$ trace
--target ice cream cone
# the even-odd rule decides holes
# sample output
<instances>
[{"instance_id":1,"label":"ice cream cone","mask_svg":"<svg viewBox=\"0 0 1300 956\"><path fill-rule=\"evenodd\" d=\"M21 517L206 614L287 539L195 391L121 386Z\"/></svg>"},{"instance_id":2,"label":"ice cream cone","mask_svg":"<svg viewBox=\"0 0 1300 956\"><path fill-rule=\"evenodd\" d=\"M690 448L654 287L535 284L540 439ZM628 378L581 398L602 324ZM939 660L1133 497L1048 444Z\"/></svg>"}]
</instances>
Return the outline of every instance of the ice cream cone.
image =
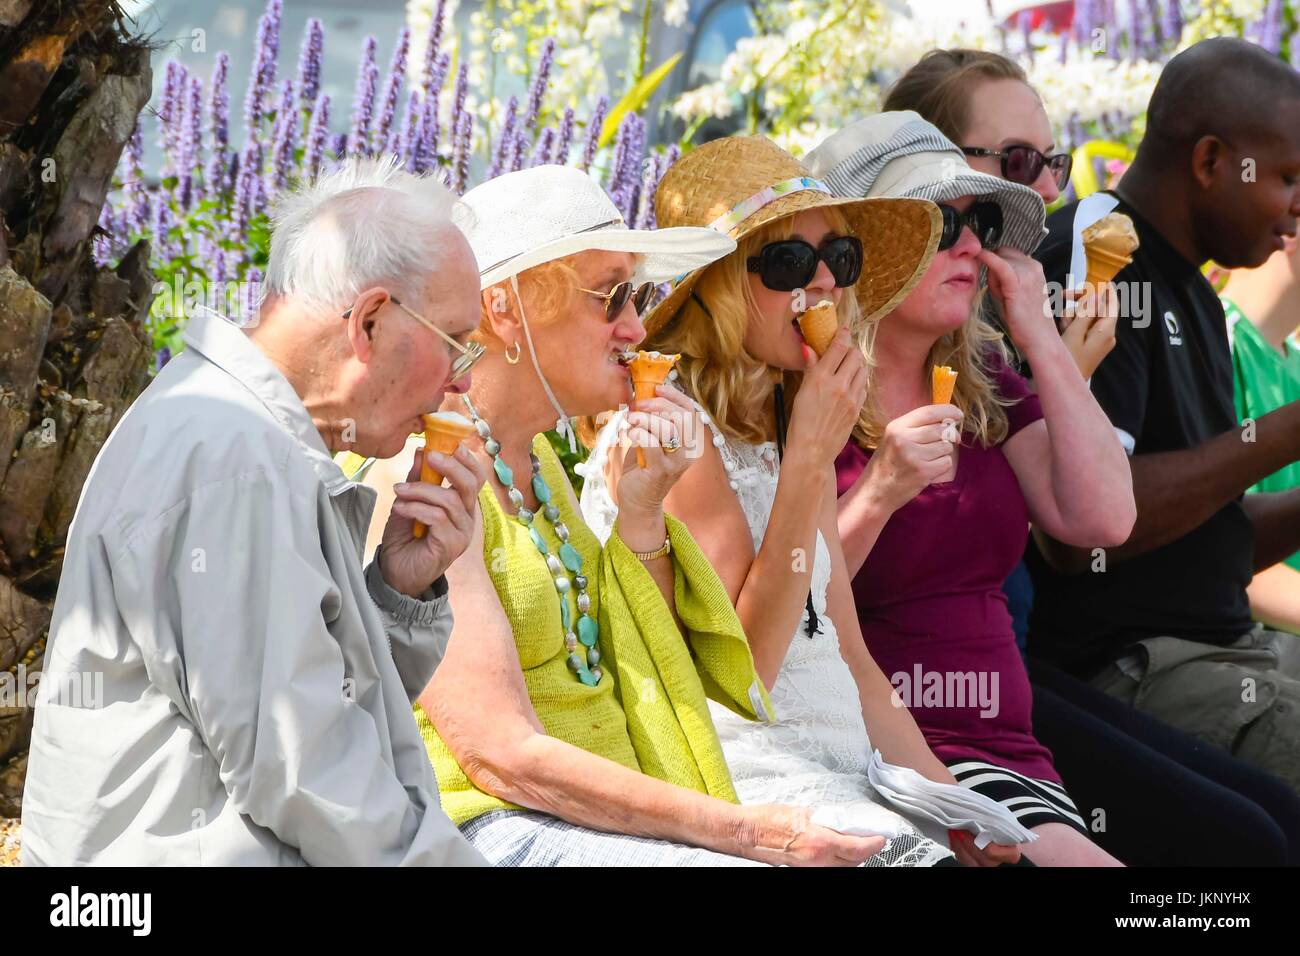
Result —
<instances>
[{"instance_id":1,"label":"ice cream cone","mask_svg":"<svg viewBox=\"0 0 1300 956\"><path fill-rule=\"evenodd\" d=\"M1111 281L1118 272L1132 261L1132 253L1138 248L1139 240L1131 218L1122 213L1112 212L1086 228L1081 235L1087 259L1087 282L1094 285Z\"/></svg>"},{"instance_id":2,"label":"ice cream cone","mask_svg":"<svg viewBox=\"0 0 1300 956\"><path fill-rule=\"evenodd\" d=\"M421 416L425 426L425 446L421 453L421 481L440 486L444 477L428 463L427 452L436 451L445 455L452 455L464 439L474 434L475 428L469 420L455 412L440 412ZM423 538L427 532L427 527L420 522L416 522L413 529L414 538Z\"/></svg>"},{"instance_id":3,"label":"ice cream cone","mask_svg":"<svg viewBox=\"0 0 1300 956\"><path fill-rule=\"evenodd\" d=\"M932 371L932 404L946 404L950 402L958 375L956 371L947 366L933 366Z\"/></svg>"},{"instance_id":4,"label":"ice cream cone","mask_svg":"<svg viewBox=\"0 0 1300 956\"><path fill-rule=\"evenodd\" d=\"M818 356L822 356L829 347L839 329L838 318L835 305L832 301L823 301L804 312L798 319L799 328L805 340Z\"/></svg>"},{"instance_id":5,"label":"ice cream cone","mask_svg":"<svg viewBox=\"0 0 1300 956\"><path fill-rule=\"evenodd\" d=\"M1132 261L1131 256L1118 254L1099 248L1085 246L1085 251L1087 258L1087 283L1093 286L1109 282L1126 266Z\"/></svg>"},{"instance_id":6,"label":"ice cream cone","mask_svg":"<svg viewBox=\"0 0 1300 956\"><path fill-rule=\"evenodd\" d=\"M639 400L654 398L656 386L664 383L680 356L679 354L667 355L656 351L650 352L641 350L628 364L634 391L634 399ZM637 447L637 459L639 467L644 468L646 464L643 449Z\"/></svg>"}]
</instances>

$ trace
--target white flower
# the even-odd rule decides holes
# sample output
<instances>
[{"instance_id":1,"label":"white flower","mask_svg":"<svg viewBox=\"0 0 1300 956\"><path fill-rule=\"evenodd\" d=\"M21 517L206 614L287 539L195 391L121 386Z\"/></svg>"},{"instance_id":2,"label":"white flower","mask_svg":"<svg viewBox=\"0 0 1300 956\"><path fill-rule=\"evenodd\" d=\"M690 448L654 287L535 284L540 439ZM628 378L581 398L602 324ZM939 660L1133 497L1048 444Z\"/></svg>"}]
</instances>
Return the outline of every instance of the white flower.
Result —
<instances>
[{"instance_id":1,"label":"white flower","mask_svg":"<svg viewBox=\"0 0 1300 956\"><path fill-rule=\"evenodd\" d=\"M689 11L689 0L667 0L663 13L663 19L666 24L673 27L679 27L685 24Z\"/></svg>"},{"instance_id":2,"label":"white flower","mask_svg":"<svg viewBox=\"0 0 1300 956\"><path fill-rule=\"evenodd\" d=\"M689 122L705 117L723 118L731 114L733 107L732 99L724 82L715 82L683 93L671 107L673 114Z\"/></svg>"}]
</instances>

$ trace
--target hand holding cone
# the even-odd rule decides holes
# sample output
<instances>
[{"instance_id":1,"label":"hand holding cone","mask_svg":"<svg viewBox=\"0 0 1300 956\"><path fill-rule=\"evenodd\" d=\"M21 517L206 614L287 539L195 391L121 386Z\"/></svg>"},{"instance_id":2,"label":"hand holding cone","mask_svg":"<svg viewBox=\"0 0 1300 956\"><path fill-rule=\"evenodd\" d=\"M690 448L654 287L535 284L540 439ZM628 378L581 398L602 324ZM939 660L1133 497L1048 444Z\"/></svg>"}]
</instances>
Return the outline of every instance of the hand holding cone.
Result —
<instances>
[{"instance_id":1,"label":"hand holding cone","mask_svg":"<svg viewBox=\"0 0 1300 956\"><path fill-rule=\"evenodd\" d=\"M444 477L429 464L427 455L430 450L447 455L453 454L463 440L475 433L474 425L463 416L453 411L421 415L425 426L425 446L421 452L421 481L440 486ZM423 538L427 532L427 527L418 521L414 523L413 534L415 538Z\"/></svg>"},{"instance_id":2,"label":"hand holding cone","mask_svg":"<svg viewBox=\"0 0 1300 956\"><path fill-rule=\"evenodd\" d=\"M655 390L658 385L663 384L680 357L680 354L663 354L656 351L648 351L640 350L628 363L636 401L655 397ZM637 461L640 468L646 467L643 449L637 447Z\"/></svg>"}]
</instances>

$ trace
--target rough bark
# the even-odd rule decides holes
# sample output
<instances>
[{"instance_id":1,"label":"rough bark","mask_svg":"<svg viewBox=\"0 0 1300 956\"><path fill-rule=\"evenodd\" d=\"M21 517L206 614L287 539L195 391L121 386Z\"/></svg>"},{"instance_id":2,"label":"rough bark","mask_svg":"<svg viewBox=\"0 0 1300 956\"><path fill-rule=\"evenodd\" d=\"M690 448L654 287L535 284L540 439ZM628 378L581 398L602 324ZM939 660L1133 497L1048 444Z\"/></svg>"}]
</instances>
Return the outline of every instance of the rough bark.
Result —
<instances>
[{"instance_id":1,"label":"rough bark","mask_svg":"<svg viewBox=\"0 0 1300 956\"><path fill-rule=\"evenodd\" d=\"M142 327L153 282L144 243L131 251L116 270L95 266L91 245L115 167L152 88L147 49L129 37L113 0L0 0L0 287L0 679L19 670L31 677L41 666L68 528L87 473L110 431L147 382L152 354ZM31 708L0 701L0 817L18 811L33 713Z\"/></svg>"}]
</instances>

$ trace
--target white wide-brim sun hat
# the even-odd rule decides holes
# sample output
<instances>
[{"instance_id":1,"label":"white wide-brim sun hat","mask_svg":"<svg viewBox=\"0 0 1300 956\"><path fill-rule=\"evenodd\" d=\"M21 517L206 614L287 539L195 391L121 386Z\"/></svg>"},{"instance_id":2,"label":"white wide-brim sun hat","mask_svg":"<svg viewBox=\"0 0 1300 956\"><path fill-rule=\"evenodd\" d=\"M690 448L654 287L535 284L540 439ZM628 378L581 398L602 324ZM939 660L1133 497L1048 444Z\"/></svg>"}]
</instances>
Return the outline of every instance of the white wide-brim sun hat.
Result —
<instances>
[{"instance_id":1,"label":"white wide-brim sun hat","mask_svg":"<svg viewBox=\"0 0 1300 956\"><path fill-rule=\"evenodd\" d=\"M692 227L640 230L630 229L608 195L589 175L575 168L556 165L541 165L501 175L465 192L457 222L471 244L480 272L482 289L544 263L585 251L626 252L639 257L633 282L663 282L706 265L735 251L735 240L712 229Z\"/></svg>"},{"instance_id":2,"label":"white wide-brim sun hat","mask_svg":"<svg viewBox=\"0 0 1300 956\"><path fill-rule=\"evenodd\" d=\"M1009 245L1031 255L1046 235L1044 203L1031 188L971 169L961 149L915 111L892 111L872 115L853 122L830 136L803 159L809 169L842 196L923 198L939 204L967 196L996 202L1003 212L1003 231L998 247Z\"/></svg>"}]
</instances>

